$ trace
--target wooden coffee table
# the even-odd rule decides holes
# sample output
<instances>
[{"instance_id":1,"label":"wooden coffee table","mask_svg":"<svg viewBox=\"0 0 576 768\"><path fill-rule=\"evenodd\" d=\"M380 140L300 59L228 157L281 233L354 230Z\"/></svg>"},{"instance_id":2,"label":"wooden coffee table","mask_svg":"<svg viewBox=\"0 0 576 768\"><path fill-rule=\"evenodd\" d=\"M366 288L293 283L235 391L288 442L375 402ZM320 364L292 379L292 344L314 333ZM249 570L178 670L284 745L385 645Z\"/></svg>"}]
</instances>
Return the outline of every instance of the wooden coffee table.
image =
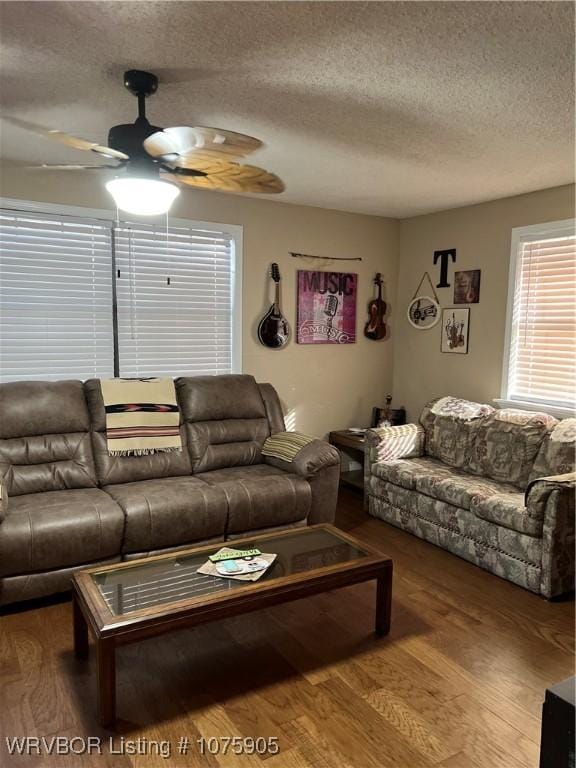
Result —
<instances>
[{"instance_id":1,"label":"wooden coffee table","mask_svg":"<svg viewBox=\"0 0 576 768\"><path fill-rule=\"evenodd\" d=\"M93 635L97 654L99 717L103 726L112 726L116 716L115 652L117 647L162 634L370 580L377 580L375 630L378 635L386 635L390 628L392 581L392 559L328 524L234 540L228 545L239 548L258 547L261 551L277 554L277 558L268 572L256 582L243 582L196 574L197 569L224 544L199 547L107 566L82 570L73 576L74 647L77 658L88 658L88 628Z\"/></svg>"}]
</instances>

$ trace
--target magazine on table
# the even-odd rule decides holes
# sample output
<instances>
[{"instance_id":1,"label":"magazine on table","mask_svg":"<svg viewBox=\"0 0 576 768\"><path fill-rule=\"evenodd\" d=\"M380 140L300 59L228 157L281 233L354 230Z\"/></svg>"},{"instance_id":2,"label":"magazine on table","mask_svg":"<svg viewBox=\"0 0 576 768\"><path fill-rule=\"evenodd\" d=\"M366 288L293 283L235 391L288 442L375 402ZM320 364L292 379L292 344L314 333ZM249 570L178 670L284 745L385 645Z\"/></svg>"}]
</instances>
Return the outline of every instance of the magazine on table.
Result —
<instances>
[{"instance_id":1,"label":"magazine on table","mask_svg":"<svg viewBox=\"0 0 576 768\"><path fill-rule=\"evenodd\" d=\"M198 574L242 581L253 582L258 580L270 567L276 558L275 554L262 553L259 549L240 550L227 547L223 547L217 552L209 557L208 561L197 570Z\"/></svg>"}]
</instances>

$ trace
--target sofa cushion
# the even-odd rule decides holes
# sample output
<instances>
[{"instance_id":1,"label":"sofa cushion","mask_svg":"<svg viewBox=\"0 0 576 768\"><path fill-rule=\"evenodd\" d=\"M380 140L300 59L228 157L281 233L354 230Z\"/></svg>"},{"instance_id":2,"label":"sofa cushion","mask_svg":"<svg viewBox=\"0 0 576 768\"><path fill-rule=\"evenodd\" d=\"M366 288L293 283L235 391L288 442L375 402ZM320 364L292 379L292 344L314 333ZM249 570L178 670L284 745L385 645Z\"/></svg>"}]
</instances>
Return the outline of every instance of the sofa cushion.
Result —
<instances>
[{"instance_id":1,"label":"sofa cushion","mask_svg":"<svg viewBox=\"0 0 576 768\"><path fill-rule=\"evenodd\" d=\"M480 424L470 449L466 469L470 472L504 482L512 483L521 489L525 489L530 477L537 454L544 439L558 421L547 414L511 409L503 409L495 413Z\"/></svg>"},{"instance_id":2,"label":"sofa cushion","mask_svg":"<svg viewBox=\"0 0 576 768\"><path fill-rule=\"evenodd\" d=\"M260 389L252 376L244 375L223 375L219 376L183 377L176 380L177 394L186 427L187 443L193 470L197 473L229 467L257 464L262 461L261 448L265 440L271 434L268 413Z\"/></svg>"},{"instance_id":3,"label":"sofa cushion","mask_svg":"<svg viewBox=\"0 0 576 768\"><path fill-rule=\"evenodd\" d=\"M472 499L471 510L480 518L515 531L529 535L541 537L543 525L543 515L534 516L530 515L525 505L525 494L515 488L515 492L495 493L487 497L477 496Z\"/></svg>"},{"instance_id":4,"label":"sofa cushion","mask_svg":"<svg viewBox=\"0 0 576 768\"><path fill-rule=\"evenodd\" d=\"M5 484L9 497L52 491L97 487L90 434L78 432L66 434L23 437L0 440L0 478Z\"/></svg>"},{"instance_id":5,"label":"sofa cushion","mask_svg":"<svg viewBox=\"0 0 576 768\"><path fill-rule=\"evenodd\" d=\"M100 486L113 485L166 477L173 477L190 475L192 470L186 445L186 433L182 423L180 431L183 447L181 451L158 452L140 456L109 456L106 438L106 427L105 412L101 389L100 380L92 379L85 382L86 397L91 419L93 453Z\"/></svg>"},{"instance_id":6,"label":"sofa cushion","mask_svg":"<svg viewBox=\"0 0 576 768\"><path fill-rule=\"evenodd\" d=\"M456 507L472 511L480 517L519 532L531 535L541 535L542 527L542 516L530 517L524 505L524 495L516 486L468 474L430 458L422 458L380 463L373 465L372 473L377 477L407 490L416 491L433 499L439 500Z\"/></svg>"},{"instance_id":7,"label":"sofa cushion","mask_svg":"<svg viewBox=\"0 0 576 768\"><path fill-rule=\"evenodd\" d=\"M448 467L443 467L439 467L433 472L417 476L415 486L416 490L429 496L465 509L471 509L475 499L483 500L496 495L517 495L523 499L523 495L515 486L476 476Z\"/></svg>"},{"instance_id":8,"label":"sofa cushion","mask_svg":"<svg viewBox=\"0 0 576 768\"><path fill-rule=\"evenodd\" d=\"M466 465L470 446L474 442L478 427L495 410L491 406L477 403L453 397L443 397L432 401L425 406L420 417L420 422L426 433L425 448L426 454L438 459L451 466L461 468Z\"/></svg>"},{"instance_id":9,"label":"sofa cushion","mask_svg":"<svg viewBox=\"0 0 576 768\"><path fill-rule=\"evenodd\" d=\"M4 482L9 497L51 491L97 487L97 481L89 432L89 416L82 385L80 381L45 382L37 381L7 383L0 385L0 480Z\"/></svg>"},{"instance_id":10,"label":"sofa cushion","mask_svg":"<svg viewBox=\"0 0 576 768\"><path fill-rule=\"evenodd\" d=\"M371 473L382 479L410 490L414 489L416 485L416 477L420 474L435 474L443 468L449 469L436 459L428 457L418 457L407 459L397 459L390 461L373 463L371 469Z\"/></svg>"},{"instance_id":11,"label":"sofa cushion","mask_svg":"<svg viewBox=\"0 0 576 768\"><path fill-rule=\"evenodd\" d=\"M553 429L544 439L539 450L530 475L530 481L543 477L566 474L574 471L576 463L576 418L567 418L555 425Z\"/></svg>"},{"instance_id":12,"label":"sofa cushion","mask_svg":"<svg viewBox=\"0 0 576 768\"><path fill-rule=\"evenodd\" d=\"M57 491L11 497L7 515L0 526L0 576L7 576L66 567L103 560L116 555L120 552L124 523L124 516L119 506L104 491L93 489Z\"/></svg>"},{"instance_id":13,"label":"sofa cushion","mask_svg":"<svg viewBox=\"0 0 576 768\"><path fill-rule=\"evenodd\" d=\"M311 505L311 489L308 481L299 476L265 464L232 468L201 473L195 477L224 492L228 501L228 520L227 533L231 534L297 522L307 518Z\"/></svg>"},{"instance_id":14,"label":"sofa cushion","mask_svg":"<svg viewBox=\"0 0 576 768\"><path fill-rule=\"evenodd\" d=\"M103 489L118 503L125 515L125 528L122 549L123 553L149 551L200 541L211 538L224 536L227 516L227 499L223 491L212 487L193 477L171 477L107 486Z\"/></svg>"},{"instance_id":15,"label":"sofa cushion","mask_svg":"<svg viewBox=\"0 0 576 768\"><path fill-rule=\"evenodd\" d=\"M70 433L75 432L87 432L91 427L82 382L71 380L69 381L26 381L6 383L0 386L0 438L9 438Z\"/></svg>"}]
</instances>

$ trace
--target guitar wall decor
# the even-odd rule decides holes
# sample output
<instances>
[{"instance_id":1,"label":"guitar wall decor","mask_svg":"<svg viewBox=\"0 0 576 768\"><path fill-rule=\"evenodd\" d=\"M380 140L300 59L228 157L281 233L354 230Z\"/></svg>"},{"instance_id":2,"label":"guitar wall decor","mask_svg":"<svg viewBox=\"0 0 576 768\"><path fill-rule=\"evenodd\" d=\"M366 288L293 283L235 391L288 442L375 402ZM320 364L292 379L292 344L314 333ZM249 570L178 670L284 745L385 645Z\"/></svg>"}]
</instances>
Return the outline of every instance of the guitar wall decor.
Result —
<instances>
[{"instance_id":1,"label":"guitar wall decor","mask_svg":"<svg viewBox=\"0 0 576 768\"><path fill-rule=\"evenodd\" d=\"M364 328L364 336L372 340L381 340L385 338L387 331L385 321L386 304L382 298L382 286L383 282L381 278L381 273L377 273L373 282L377 286L378 292L377 298L370 300L368 307L369 319Z\"/></svg>"},{"instance_id":2,"label":"guitar wall decor","mask_svg":"<svg viewBox=\"0 0 576 768\"><path fill-rule=\"evenodd\" d=\"M281 279L278 264L273 262L270 271L270 276L275 284L275 297L274 301L267 312L262 319L259 324L257 333L260 343L270 348L281 348L288 342L290 334L289 326L286 319L282 314L280 307L280 301L279 288Z\"/></svg>"}]
</instances>

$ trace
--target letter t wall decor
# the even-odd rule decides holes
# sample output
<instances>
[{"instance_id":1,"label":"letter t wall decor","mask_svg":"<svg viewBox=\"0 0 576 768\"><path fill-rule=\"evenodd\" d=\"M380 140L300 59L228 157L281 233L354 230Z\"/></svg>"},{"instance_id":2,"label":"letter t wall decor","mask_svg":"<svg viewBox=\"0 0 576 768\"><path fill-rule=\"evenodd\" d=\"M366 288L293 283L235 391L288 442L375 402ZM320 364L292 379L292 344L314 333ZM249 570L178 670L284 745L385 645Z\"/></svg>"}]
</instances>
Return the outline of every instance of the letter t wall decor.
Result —
<instances>
[{"instance_id":1,"label":"letter t wall decor","mask_svg":"<svg viewBox=\"0 0 576 768\"><path fill-rule=\"evenodd\" d=\"M450 287L450 283L448 281L448 263L450 258L454 264L456 260L456 249L449 249L445 250L434 251L434 266L440 258L440 280L436 286L437 288Z\"/></svg>"}]
</instances>

